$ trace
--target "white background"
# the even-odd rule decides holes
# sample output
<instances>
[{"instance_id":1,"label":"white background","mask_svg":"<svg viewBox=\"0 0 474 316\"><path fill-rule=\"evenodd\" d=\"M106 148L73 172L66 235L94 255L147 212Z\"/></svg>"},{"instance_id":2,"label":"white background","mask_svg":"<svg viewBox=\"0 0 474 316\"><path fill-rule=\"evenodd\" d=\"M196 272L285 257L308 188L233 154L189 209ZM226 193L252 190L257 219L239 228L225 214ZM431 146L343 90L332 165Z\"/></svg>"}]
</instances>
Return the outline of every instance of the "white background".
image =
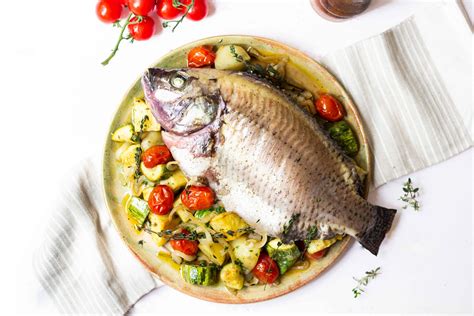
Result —
<instances>
[{"instance_id":1,"label":"white background","mask_svg":"<svg viewBox=\"0 0 474 316\"><path fill-rule=\"evenodd\" d=\"M96 0L76 1L51 0L47 1L3 1L2 9L0 49L1 133L4 145L1 151L1 198L8 203L2 208L2 264L1 293L3 312L54 313L55 308L40 288L32 272L31 255L40 242L41 230L57 197L61 179L68 169L85 157L100 154L110 121L119 102L129 86L154 60L173 48L203 37L226 34L249 34L268 37L298 48L315 58L385 30L417 11L438 1L374 1L368 12L352 20L341 23L326 22L313 12L307 0L287 0L253 1L247 0L211 1L213 8L210 17L198 23L186 21L176 32L162 31L150 41L125 45L107 68L99 65L115 42L118 30L97 21L94 11ZM472 149L452 159L411 175L416 185L420 185L422 209L417 213L411 210L400 211L391 234L387 238L377 258L354 243L338 263L314 282L284 297L258 304L234 306L209 303L186 296L167 287L160 288L143 298L133 309L133 313L184 314L283 313L287 315L322 312L446 312L472 312ZM399 197L404 178L385 185L370 194L369 200L390 207L400 207ZM356 300L352 298L353 277L377 266L381 266L382 274L370 284L365 294Z\"/></svg>"}]
</instances>

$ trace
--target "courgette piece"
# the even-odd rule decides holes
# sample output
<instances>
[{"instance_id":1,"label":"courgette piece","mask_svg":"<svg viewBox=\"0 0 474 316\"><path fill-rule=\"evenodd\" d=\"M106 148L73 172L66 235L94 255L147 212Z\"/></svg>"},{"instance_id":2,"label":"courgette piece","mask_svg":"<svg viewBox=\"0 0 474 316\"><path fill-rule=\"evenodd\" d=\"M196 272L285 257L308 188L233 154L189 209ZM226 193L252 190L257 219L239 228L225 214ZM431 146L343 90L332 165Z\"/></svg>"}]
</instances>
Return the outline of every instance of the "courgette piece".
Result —
<instances>
[{"instance_id":1,"label":"courgette piece","mask_svg":"<svg viewBox=\"0 0 474 316\"><path fill-rule=\"evenodd\" d=\"M268 253L271 258L275 260L280 270L280 274L284 274L298 259L302 255L298 248L294 243L287 244L283 244L280 239L277 238L272 240L268 243L266 248Z\"/></svg>"},{"instance_id":2,"label":"courgette piece","mask_svg":"<svg viewBox=\"0 0 474 316\"><path fill-rule=\"evenodd\" d=\"M257 246L259 242L254 239L249 239L245 237L241 237L236 239L231 242L235 259L239 261L246 272L250 271L254 268L257 263L258 259L260 255L261 249Z\"/></svg>"},{"instance_id":3,"label":"courgette piece","mask_svg":"<svg viewBox=\"0 0 474 316\"><path fill-rule=\"evenodd\" d=\"M244 230L250 226L237 214L233 212L224 212L212 218L210 222L210 226L216 231L224 234L227 240L233 240L239 237L244 234Z\"/></svg>"},{"instance_id":4,"label":"courgette piece","mask_svg":"<svg viewBox=\"0 0 474 316\"><path fill-rule=\"evenodd\" d=\"M144 200L147 201L148 201L150 195L154 188L155 187L147 187L143 189L142 194Z\"/></svg>"},{"instance_id":5,"label":"courgette piece","mask_svg":"<svg viewBox=\"0 0 474 316\"><path fill-rule=\"evenodd\" d=\"M341 148L344 152L350 156L356 155L359 150L359 146L356 138L354 133L349 125L346 121L340 121L331 124L328 130L330 136Z\"/></svg>"},{"instance_id":6,"label":"courgette piece","mask_svg":"<svg viewBox=\"0 0 474 316\"><path fill-rule=\"evenodd\" d=\"M208 209L200 210L199 210L194 213L194 217L195 217L201 220L202 222L207 223L215 216L226 211L225 210L222 206L216 206Z\"/></svg>"},{"instance_id":7,"label":"courgette piece","mask_svg":"<svg viewBox=\"0 0 474 316\"><path fill-rule=\"evenodd\" d=\"M237 264L233 263L228 263L221 269L220 274L220 278L228 288L239 290L243 288L244 282L244 277L241 269Z\"/></svg>"},{"instance_id":8,"label":"courgette piece","mask_svg":"<svg viewBox=\"0 0 474 316\"><path fill-rule=\"evenodd\" d=\"M152 131L144 134L141 142L141 146L143 150L147 150L149 148L153 146L160 145L164 145L164 143L162 137L161 132L156 131Z\"/></svg>"},{"instance_id":9,"label":"courgette piece","mask_svg":"<svg viewBox=\"0 0 474 316\"><path fill-rule=\"evenodd\" d=\"M132 108L132 118L131 118L135 133L136 132L141 132L160 131L161 127L154 117L148 104L142 99L135 99L134 104Z\"/></svg>"},{"instance_id":10,"label":"courgette piece","mask_svg":"<svg viewBox=\"0 0 474 316\"><path fill-rule=\"evenodd\" d=\"M154 182L166 177L166 175L170 173L169 172L166 168L166 164L160 164L152 168L148 168L145 166L143 162L141 162L140 167L141 172L145 175L147 179Z\"/></svg>"},{"instance_id":11,"label":"courgette piece","mask_svg":"<svg viewBox=\"0 0 474 316\"><path fill-rule=\"evenodd\" d=\"M226 256L226 251L223 245L219 243L211 242L213 243L199 243L198 247L209 259L211 261L216 264L220 266L225 262Z\"/></svg>"},{"instance_id":12,"label":"courgette piece","mask_svg":"<svg viewBox=\"0 0 474 316\"><path fill-rule=\"evenodd\" d=\"M337 236L331 239L324 240L320 239L311 241L308 246L307 251L309 254L313 254L321 250L322 250L331 246L339 240L343 239L343 235L337 235Z\"/></svg>"},{"instance_id":13,"label":"courgette piece","mask_svg":"<svg viewBox=\"0 0 474 316\"><path fill-rule=\"evenodd\" d=\"M195 285L199 285L208 286L217 283L218 277L218 270L217 266L213 264L208 264L204 262L197 265L185 263L181 265L180 270L181 275L184 280L188 283Z\"/></svg>"},{"instance_id":14,"label":"courgette piece","mask_svg":"<svg viewBox=\"0 0 474 316\"><path fill-rule=\"evenodd\" d=\"M112 133L112 140L118 142L125 142L134 143L136 142L136 138L134 133L134 129L132 125L133 124L128 124L121 127L120 127Z\"/></svg>"},{"instance_id":15,"label":"courgette piece","mask_svg":"<svg viewBox=\"0 0 474 316\"><path fill-rule=\"evenodd\" d=\"M174 190L172 191L176 191L180 189L186 185L187 181L186 177L182 171L178 169L179 170L174 171L170 177L165 181L167 182L162 184L166 184Z\"/></svg>"},{"instance_id":16,"label":"courgette piece","mask_svg":"<svg viewBox=\"0 0 474 316\"><path fill-rule=\"evenodd\" d=\"M147 202L146 201L134 196L133 195L128 203L127 209L127 213L129 220L133 222L135 224L141 227L144 223L148 216L150 212L150 210Z\"/></svg>"}]
</instances>

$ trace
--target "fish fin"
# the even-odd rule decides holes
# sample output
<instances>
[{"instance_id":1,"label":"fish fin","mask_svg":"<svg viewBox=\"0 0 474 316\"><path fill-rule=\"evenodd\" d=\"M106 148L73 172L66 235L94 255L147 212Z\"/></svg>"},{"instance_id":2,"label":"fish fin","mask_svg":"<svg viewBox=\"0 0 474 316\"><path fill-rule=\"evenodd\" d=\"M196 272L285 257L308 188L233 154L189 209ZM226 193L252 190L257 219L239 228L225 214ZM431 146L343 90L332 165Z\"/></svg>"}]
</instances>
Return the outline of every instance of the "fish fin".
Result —
<instances>
[{"instance_id":1,"label":"fish fin","mask_svg":"<svg viewBox=\"0 0 474 316\"><path fill-rule=\"evenodd\" d=\"M375 215L374 219L371 224L365 231L358 234L357 235L358 240L361 245L372 253L372 254L377 255L380 245L385 237L386 234L389 230L392 224L396 211L395 209L388 209L383 207L377 206L373 206L375 211Z\"/></svg>"}]
</instances>

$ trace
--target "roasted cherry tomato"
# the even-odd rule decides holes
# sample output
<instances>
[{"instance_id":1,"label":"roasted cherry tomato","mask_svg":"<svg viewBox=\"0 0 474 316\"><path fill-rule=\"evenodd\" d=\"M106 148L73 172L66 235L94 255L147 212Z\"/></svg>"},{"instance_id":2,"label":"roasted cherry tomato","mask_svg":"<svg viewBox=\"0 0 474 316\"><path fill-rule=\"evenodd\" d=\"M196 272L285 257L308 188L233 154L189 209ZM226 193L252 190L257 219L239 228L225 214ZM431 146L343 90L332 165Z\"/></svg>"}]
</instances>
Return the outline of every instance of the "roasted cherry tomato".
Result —
<instances>
[{"instance_id":1,"label":"roasted cherry tomato","mask_svg":"<svg viewBox=\"0 0 474 316\"><path fill-rule=\"evenodd\" d=\"M179 251L187 255L193 256L194 255L198 252L198 242L194 240L178 239L180 240L172 239L170 242L171 247L175 250ZM180 231L185 235L189 235L190 234L190 232L184 229Z\"/></svg>"},{"instance_id":2,"label":"roasted cherry tomato","mask_svg":"<svg viewBox=\"0 0 474 316\"><path fill-rule=\"evenodd\" d=\"M203 18L207 16L208 12L207 0L194 0L194 4L192 8L187 12L189 13L185 16L190 20L197 21L202 20ZM185 5L190 5L192 2L192 0L182 0L181 2Z\"/></svg>"},{"instance_id":3,"label":"roasted cherry tomato","mask_svg":"<svg viewBox=\"0 0 474 316\"><path fill-rule=\"evenodd\" d=\"M174 199L174 195L173 191L169 186L165 185L157 185L151 192L148 200L148 204L152 213L159 215L164 215L168 214L171 210L173 206Z\"/></svg>"},{"instance_id":4,"label":"roasted cherry tomato","mask_svg":"<svg viewBox=\"0 0 474 316\"><path fill-rule=\"evenodd\" d=\"M169 150L166 146L162 145L156 145L158 146L153 146L149 148L142 154L141 158L144 165L148 168L152 168L160 164L162 164L166 163L171 160L171 154Z\"/></svg>"},{"instance_id":5,"label":"roasted cherry tomato","mask_svg":"<svg viewBox=\"0 0 474 316\"><path fill-rule=\"evenodd\" d=\"M128 0L128 6L131 12L139 16L144 16L148 15L148 13L154 9L155 5L155 0Z\"/></svg>"},{"instance_id":6,"label":"roasted cherry tomato","mask_svg":"<svg viewBox=\"0 0 474 316\"><path fill-rule=\"evenodd\" d=\"M102 0L97 3L96 8L96 13L98 17L102 22L107 23L112 23L120 19L122 12L122 10L123 6L116 0Z\"/></svg>"},{"instance_id":7,"label":"roasted cherry tomato","mask_svg":"<svg viewBox=\"0 0 474 316\"><path fill-rule=\"evenodd\" d=\"M270 284L276 281L280 274L278 266L276 262L267 254L262 252L258 260L256 265L253 269L252 272L261 282L266 284Z\"/></svg>"},{"instance_id":8,"label":"roasted cherry tomato","mask_svg":"<svg viewBox=\"0 0 474 316\"><path fill-rule=\"evenodd\" d=\"M310 255L307 251L305 254L307 258L314 260L318 260L325 256L326 252L327 252L328 248L326 248L311 254Z\"/></svg>"},{"instance_id":9,"label":"roasted cherry tomato","mask_svg":"<svg viewBox=\"0 0 474 316\"><path fill-rule=\"evenodd\" d=\"M213 65L216 55L211 49L205 46L199 46L190 50L187 57L188 65L188 67L195 68L196 68Z\"/></svg>"},{"instance_id":10,"label":"roasted cherry tomato","mask_svg":"<svg viewBox=\"0 0 474 316\"><path fill-rule=\"evenodd\" d=\"M183 11L184 7L177 8L173 6L173 0L158 0L157 7L157 12L158 16L166 20L171 20L176 18L182 14L183 14Z\"/></svg>"},{"instance_id":11,"label":"roasted cherry tomato","mask_svg":"<svg viewBox=\"0 0 474 316\"><path fill-rule=\"evenodd\" d=\"M206 186L199 186L191 185L184 190L181 194L181 201L186 207L192 211L200 210L210 208L214 203L214 195L213 190Z\"/></svg>"},{"instance_id":12,"label":"roasted cherry tomato","mask_svg":"<svg viewBox=\"0 0 474 316\"><path fill-rule=\"evenodd\" d=\"M338 100L332 96L328 94L322 94L318 99L315 104L316 110L321 117L327 120L332 122L341 120L344 116L344 110L342 106Z\"/></svg>"}]
</instances>

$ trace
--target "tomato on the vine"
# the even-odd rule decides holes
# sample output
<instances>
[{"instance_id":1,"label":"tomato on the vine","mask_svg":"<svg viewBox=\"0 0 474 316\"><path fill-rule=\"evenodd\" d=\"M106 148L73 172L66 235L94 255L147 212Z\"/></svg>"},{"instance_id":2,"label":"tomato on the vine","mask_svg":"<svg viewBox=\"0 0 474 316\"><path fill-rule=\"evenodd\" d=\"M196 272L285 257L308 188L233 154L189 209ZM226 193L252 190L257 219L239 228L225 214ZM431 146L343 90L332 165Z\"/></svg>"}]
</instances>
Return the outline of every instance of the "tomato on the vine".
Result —
<instances>
[{"instance_id":1,"label":"tomato on the vine","mask_svg":"<svg viewBox=\"0 0 474 316\"><path fill-rule=\"evenodd\" d=\"M157 185L152 191L148 199L148 204L152 213L159 215L164 215L168 214L171 210L173 206L174 200L174 192L169 186L165 185Z\"/></svg>"},{"instance_id":2,"label":"tomato on the vine","mask_svg":"<svg viewBox=\"0 0 474 316\"><path fill-rule=\"evenodd\" d=\"M122 5L116 0L102 0L97 3L96 8L96 13L98 17L102 22L107 23L113 23L118 20L120 19L122 12Z\"/></svg>"},{"instance_id":3,"label":"tomato on the vine","mask_svg":"<svg viewBox=\"0 0 474 316\"><path fill-rule=\"evenodd\" d=\"M261 282L266 284L270 284L276 281L280 274L278 266L276 262L267 254L262 252L258 260L256 266L252 270L252 272L256 278L260 280Z\"/></svg>"},{"instance_id":4,"label":"tomato on the vine","mask_svg":"<svg viewBox=\"0 0 474 316\"><path fill-rule=\"evenodd\" d=\"M341 120L344 116L344 110L342 106L338 100L332 96L328 94L322 94L318 99L315 104L316 110L321 117L327 120L332 122Z\"/></svg>"},{"instance_id":5,"label":"tomato on the vine","mask_svg":"<svg viewBox=\"0 0 474 316\"><path fill-rule=\"evenodd\" d=\"M190 256L194 256L198 251L198 241L194 240L178 239L172 239L170 242L171 247L175 250L179 251L185 254ZM181 233L185 235L185 236L191 234L185 229L181 229Z\"/></svg>"},{"instance_id":6,"label":"tomato on the vine","mask_svg":"<svg viewBox=\"0 0 474 316\"><path fill-rule=\"evenodd\" d=\"M158 16L166 20L171 20L176 18L182 14L183 14L184 8L184 7L177 8L173 6L173 0L158 0L156 9Z\"/></svg>"},{"instance_id":7,"label":"tomato on the vine","mask_svg":"<svg viewBox=\"0 0 474 316\"><path fill-rule=\"evenodd\" d=\"M196 21L202 20L205 16L206 17L208 13L208 9L207 0L194 0L194 2L193 7L189 10L187 15L186 16L186 17L191 20ZM192 4L192 0L184 0L180 1L185 5L189 5L188 6Z\"/></svg>"},{"instance_id":8,"label":"tomato on the vine","mask_svg":"<svg viewBox=\"0 0 474 316\"><path fill-rule=\"evenodd\" d=\"M205 46L199 46L190 50L188 54L187 59L188 67L195 68L196 68L213 65L216 57L216 55L212 50L212 49Z\"/></svg>"},{"instance_id":9,"label":"tomato on the vine","mask_svg":"<svg viewBox=\"0 0 474 316\"><path fill-rule=\"evenodd\" d=\"M148 15L148 13L154 9L155 5L155 0L128 0L128 6L131 12L139 16L144 16Z\"/></svg>"},{"instance_id":10,"label":"tomato on the vine","mask_svg":"<svg viewBox=\"0 0 474 316\"><path fill-rule=\"evenodd\" d=\"M147 16L138 16L140 17L134 16L130 21L128 25L128 29L130 34L134 40L142 41L140 40L146 40L152 37L155 31L155 25L154 20Z\"/></svg>"},{"instance_id":11,"label":"tomato on the vine","mask_svg":"<svg viewBox=\"0 0 474 316\"><path fill-rule=\"evenodd\" d=\"M183 190L181 194L181 200L186 207L192 211L203 210L211 207L214 203L214 193L211 188L205 186L201 186L191 185Z\"/></svg>"}]
</instances>

